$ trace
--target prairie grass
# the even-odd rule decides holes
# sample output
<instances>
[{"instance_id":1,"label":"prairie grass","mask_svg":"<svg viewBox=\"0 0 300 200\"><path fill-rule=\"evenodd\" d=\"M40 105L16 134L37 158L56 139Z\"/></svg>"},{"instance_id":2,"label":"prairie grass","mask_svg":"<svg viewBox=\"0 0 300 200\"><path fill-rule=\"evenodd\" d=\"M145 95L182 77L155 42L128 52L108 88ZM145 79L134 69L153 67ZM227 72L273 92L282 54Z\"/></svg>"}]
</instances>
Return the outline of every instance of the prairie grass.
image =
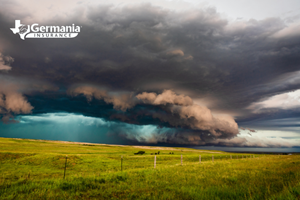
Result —
<instances>
[{"instance_id":1,"label":"prairie grass","mask_svg":"<svg viewBox=\"0 0 300 200\"><path fill-rule=\"evenodd\" d=\"M300 199L300 155L270 155L256 154L254 159L251 154L237 154L218 151L198 150L183 148L168 148L121 146L72 143L65 142L32 140L20 139L0 138L0 199ZM154 156L158 151L156 169L153 168ZM63 179L66 156L67 155L66 179ZM139 151L145 151L145 155L133 155ZM121 172L121 156L123 156L123 164ZM180 158L183 154L183 165L181 165ZM199 163L199 155L201 155L201 163ZM214 162L211 161L214 155Z\"/></svg>"}]
</instances>

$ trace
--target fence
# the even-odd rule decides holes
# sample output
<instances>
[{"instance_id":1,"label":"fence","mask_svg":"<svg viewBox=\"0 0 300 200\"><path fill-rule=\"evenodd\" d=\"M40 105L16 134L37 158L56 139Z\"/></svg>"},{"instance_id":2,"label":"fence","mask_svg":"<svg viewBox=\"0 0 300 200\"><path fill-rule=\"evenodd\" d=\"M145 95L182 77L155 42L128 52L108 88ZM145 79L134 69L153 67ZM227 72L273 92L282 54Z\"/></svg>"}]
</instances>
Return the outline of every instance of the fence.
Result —
<instances>
[{"instance_id":1,"label":"fence","mask_svg":"<svg viewBox=\"0 0 300 200\"><path fill-rule=\"evenodd\" d=\"M176 165L182 166L188 164L201 164L209 162L225 161L226 160L230 161L239 159L240 160L248 158L254 158L254 155L236 155L236 158L231 155L198 155L200 156L192 155L171 155L173 156L167 155L142 155L130 156L122 156L112 161L102 162L99 166L99 172L112 171L120 171L136 169L146 169L155 168L163 166L178 166ZM64 171L64 179L65 177L68 164L67 163L67 158L66 156ZM108 168L104 166L109 166Z\"/></svg>"}]
</instances>

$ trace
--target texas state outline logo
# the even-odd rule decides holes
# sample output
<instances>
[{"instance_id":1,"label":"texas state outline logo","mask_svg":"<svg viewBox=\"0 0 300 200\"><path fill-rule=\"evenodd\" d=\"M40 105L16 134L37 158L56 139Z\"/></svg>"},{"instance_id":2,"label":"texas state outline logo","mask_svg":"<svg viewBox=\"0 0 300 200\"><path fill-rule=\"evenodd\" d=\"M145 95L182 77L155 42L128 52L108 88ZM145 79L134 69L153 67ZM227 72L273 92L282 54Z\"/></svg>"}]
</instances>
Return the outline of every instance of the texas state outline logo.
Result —
<instances>
[{"instance_id":1,"label":"texas state outline logo","mask_svg":"<svg viewBox=\"0 0 300 200\"><path fill-rule=\"evenodd\" d=\"M80 26L75 26L75 24L73 24L69 26L39 26L39 24L35 23L31 25L29 25L21 24L21 20L15 20L15 26L14 28L10 28L13 33L16 34L18 33L21 39L24 40L27 38L73 38L77 37L80 32L81 28Z\"/></svg>"}]
</instances>

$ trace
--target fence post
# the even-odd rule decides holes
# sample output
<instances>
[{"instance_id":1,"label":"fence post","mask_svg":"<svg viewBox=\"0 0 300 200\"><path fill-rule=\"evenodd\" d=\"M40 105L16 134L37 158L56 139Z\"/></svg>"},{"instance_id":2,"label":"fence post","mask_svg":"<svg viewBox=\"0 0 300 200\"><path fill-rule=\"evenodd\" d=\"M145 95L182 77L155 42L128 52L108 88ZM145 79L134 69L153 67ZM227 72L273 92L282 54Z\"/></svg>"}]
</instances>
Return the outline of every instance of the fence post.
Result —
<instances>
[{"instance_id":1,"label":"fence post","mask_svg":"<svg viewBox=\"0 0 300 200\"><path fill-rule=\"evenodd\" d=\"M230 159L232 160L232 155L230 155Z\"/></svg>"},{"instance_id":2,"label":"fence post","mask_svg":"<svg viewBox=\"0 0 300 200\"><path fill-rule=\"evenodd\" d=\"M67 161L67 157L69 156L66 155L65 165L64 172L64 178L65 180L66 171Z\"/></svg>"},{"instance_id":3,"label":"fence post","mask_svg":"<svg viewBox=\"0 0 300 200\"><path fill-rule=\"evenodd\" d=\"M238 155L236 156L237 158L238 160Z\"/></svg>"},{"instance_id":4,"label":"fence post","mask_svg":"<svg viewBox=\"0 0 300 200\"><path fill-rule=\"evenodd\" d=\"M201 155L199 155L199 163L201 163Z\"/></svg>"},{"instance_id":5,"label":"fence post","mask_svg":"<svg viewBox=\"0 0 300 200\"><path fill-rule=\"evenodd\" d=\"M123 156L121 156L121 170L122 172L122 168Z\"/></svg>"},{"instance_id":6,"label":"fence post","mask_svg":"<svg viewBox=\"0 0 300 200\"><path fill-rule=\"evenodd\" d=\"M183 158L181 153L181 165L183 165Z\"/></svg>"},{"instance_id":7,"label":"fence post","mask_svg":"<svg viewBox=\"0 0 300 200\"><path fill-rule=\"evenodd\" d=\"M214 162L214 156L212 154L212 162Z\"/></svg>"},{"instance_id":8,"label":"fence post","mask_svg":"<svg viewBox=\"0 0 300 200\"><path fill-rule=\"evenodd\" d=\"M156 168L156 155L154 158L154 168Z\"/></svg>"}]
</instances>

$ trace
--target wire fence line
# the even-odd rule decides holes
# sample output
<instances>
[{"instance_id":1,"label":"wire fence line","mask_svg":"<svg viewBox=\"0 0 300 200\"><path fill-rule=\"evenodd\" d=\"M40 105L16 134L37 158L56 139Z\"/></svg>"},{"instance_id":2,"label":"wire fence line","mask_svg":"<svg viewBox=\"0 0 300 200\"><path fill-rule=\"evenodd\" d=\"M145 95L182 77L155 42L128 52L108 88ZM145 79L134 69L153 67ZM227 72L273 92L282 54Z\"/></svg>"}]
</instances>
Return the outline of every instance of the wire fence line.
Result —
<instances>
[{"instance_id":1,"label":"wire fence line","mask_svg":"<svg viewBox=\"0 0 300 200\"><path fill-rule=\"evenodd\" d=\"M109 166L109 170L105 167L98 171L100 172L115 171L121 171L137 169L148 169L160 167L165 166L173 166L193 164L200 164L210 162L226 161L248 159L252 158L256 158L259 156L249 155L236 155L234 156L230 155L226 156L222 155L214 155L210 156L204 155L194 156L186 155L188 156L181 155L177 155L171 156L167 155L163 155L129 156L126 157L122 155L119 161L115 160L111 161L103 162L104 166ZM66 172L64 170L64 179ZM67 166L63 169L66 170Z\"/></svg>"},{"instance_id":2,"label":"wire fence line","mask_svg":"<svg viewBox=\"0 0 300 200\"><path fill-rule=\"evenodd\" d=\"M116 172L139 169L154 169L172 166L183 166L197 164L201 165L210 162L241 160L245 160L251 158L257 158L261 156L255 155L234 154L220 155L212 154L214 155L200 154L189 155L183 154L176 154L168 155L170 154L150 155L149 154L143 155L130 155L126 154L120 155L113 155L108 157L96 156L90 157L87 159L78 155L74 155L70 154L65 156L60 154L55 156L51 155L40 159L35 159L30 156L17 159L9 159L9 161L14 163L16 168L25 168L17 171L20 177L25 172L27 177L31 179L37 176L42 176L49 177L53 175L56 177L61 177L64 179L82 174L101 174L105 173ZM5 179L14 179L14 177L6 177ZM30 172L25 170L30 166ZM4 179L4 173L2 178ZM46 174L42 174L46 172Z\"/></svg>"}]
</instances>

